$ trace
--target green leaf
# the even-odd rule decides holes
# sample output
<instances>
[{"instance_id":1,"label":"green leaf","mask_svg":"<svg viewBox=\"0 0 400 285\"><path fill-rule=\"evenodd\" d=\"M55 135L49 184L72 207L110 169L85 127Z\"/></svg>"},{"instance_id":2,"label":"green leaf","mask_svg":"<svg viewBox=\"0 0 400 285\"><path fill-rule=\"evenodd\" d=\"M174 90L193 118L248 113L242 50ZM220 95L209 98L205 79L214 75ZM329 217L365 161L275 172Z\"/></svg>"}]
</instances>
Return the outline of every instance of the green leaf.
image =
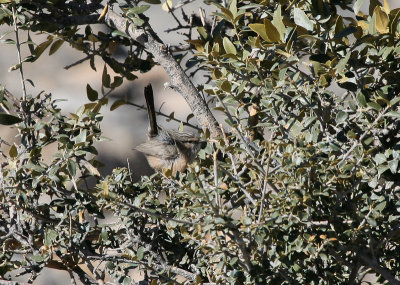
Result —
<instances>
[{"instance_id":1,"label":"green leaf","mask_svg":"<svg viewBox=\"0 0 400 285\"><path fill-rule=\"evenodd\" d=\"M388 164L389 168L394 175L397 171L399 161L398 159L394 159L388 162Z\"/></svg>"},{"instance_id":2,"label":"green leaf","mask_svg":"<svg viewBox=\"0 0 400 285\"><path fill-rule=\"evenodd\" d=\"M139 261L143 259L144 255L144 247L139 247L137 251L137 257Z\"/></svg>"},{"instance_id":3,"label":"green leaf","mask_svg":"<svg viewBox=\"0 0 400 285\"><path fill-rule=\"evenodd\" d=\"M236 49L234 45L229 39L230 38L224 37L223 40L223 44L225 51L229 54L231 54L236 55L237 53Z\"/></svg>"},{"instance_id":4,"label":"green leaf","mask_svg":"<svg viewBox=\"0 0 400 285\"><path fill-rule=\"evenodd\" d=\"M107 68L105 63L104 66L102 76L102 83L104 87L109 88L110 88L111 80L110 76L107 72Z\"/></svg>"},{"instance_id":5,"label":"green leaf","mask_svg":"<svg viewBox=\"0 0 400 285\"><path fill-rule=\"evenodd\" d=\"M229 10L230 10L233 16L233 18L235 18L237 14L237 0L231 0L231 2L229 6Z\"/></svg>"},{"instance_id":6,"label":"green leaf","mask_svg":"<svg viewBox=\"0 0 400 285\"><path fill-rule=\"evenodd\" d=\"M367 105L373 109L377 111L380 111L382 108L382 106L375 102L368 102Z\"/></svg>"},{"instance_id":7,"label":"green leaf","mask_svg":"<svg viewBox=\"0 0 400 285\"><path fill-rule=\"evenodd\" d=\"M283 18L281 14L281 5L279 4L273 15L273 18L272 23L279 33L280 37L281 42L282 41L284 40L284 36L286 32L286 28L283 22Z\"/></svg>"},{"instance_id":8,"label":"green leaf","mask_svg":"<svg viewBox=\"0 0 400 285\"><path fill-rule=\"evenodd\" d=\"M110 108L110 111L112 111L123 105L127 104L127 102L123 99L118 99L120 100L116 100L112 105Z\"/></svg>"},{"instance_id":9,"label":"green leaf","mask_svg":"<svg viewBox=\"0 0 400 285\"><path fill-rule=\"evenodd\" d=\"M82 143L86 142L87 134L87 130L85 129L82 130L81 128L81 131L79 135L75 138L75 143Z\"/></svg>"},{"instance_id":10,"label":"green leaf","mask_svg":"<svg viewBox=\"0 0 400 285\"><path fill-rule=\"evenodd\" d=\"M145 2L151 4L161 4L161 1L159 0L142 0Z\"/></svg>"},{"instance_id":11,"label":"green leaf","mask_svg":"<svg viewBox=\"0 0 400 285\"><path fill-rule=\"evenodd\" d=\"M351 52L348 52L344 58L340 59L337 65L336 66L336 71L339 73L344 73L346 65L351 55Z\"/></svg>"},{"instance_id":12,"label":"green leaf","mask_svg":"<svg viewBox=\"0 0 400 285\"><path fill-rule=\"evenodd\" d=\"M5 91L5 87L4 86L0 86L0 103L2 103L4 99Z\"/></svg>"},{"instance_id":13,"label":"green leaf","mask_svg":"<svg viewBox=\"0 0 400 285\"><path fill-rule=\"evenodd\" d=\"M5 113L0 113L0 125L12 125L17 123L22 122L22 119L18 117Z\"/></svg>"},{"instance_id":14,"label":"green leaf","mask_svg":"<svg viewBox=\"0 0 400 285\"><path fill-rule=\"evenodd\" d=\"M343 111L339 111L336 115L336 123L339 124L343 123L348 119L348 115L347 113Z\"/></svg>"},{"instance_id":15,"label":"green leaf","mask_svg":"<svg viewBox=\"0 0 400 285\"><path fill-rule=\"evenodd\" d=\"M353 8L355 14L356 16L359 12L361 8L361 7L365 1L366 0L358 0L354 3Z\"/></svg>"},{"instance_id":16,"label":"green leaf","mask_svg":"<svg viewBox=\"0 0 400 285\"><path fill-rule=\"evenodd\" d=\"M387 161L386 157L383 153L379 153L375 155L374 160L378 165L379 165Z\"/></svg>"},{"instance_id":17,"label":"green leaf","mask_svg":"<svg viewBox=\"0 0 400 285\"><path fill-rule=\"evenodd\" d=\"M88 99L93 102L94 100L95 102L98 98L98 92L91 88L91 87L88 83L86 87L87 95Z\"/></svg>"},{"instance_id":18,"label":"green leaf","mask_svg":"<svg viewBox=\"0 0 400 285\"><path fill-rule=\"evenodd\" d=\"M124 277L124 278L122 282L123 285L129 285L133 283L131 281L133 280L128 276Z\"/></svg>"},{"instance_id":19,"label":"green leaf","mask_svg":"<svg viewBox=\"0 0 400 285\"><path fill-rule=\"evenodd\" d=\"M294 8L294 21L296 24L297 25L302 27L310 31L312 31L314 27L314 25L312 21L308 18L304 11L298 8Z\"/></svg>"},{"instance_id":20,"label":"green leaf","mask_svg":"<svg viewBox=\"0 0 400 285\"><path fill-rule=\"evenodd\" d=\"M121 36L121 37L130 38L130 36L129 36L125 33L121 32L117 30L114 30L111 34L112 37Z\"/></svg>"},{"instance_id":21,"label":"green leaf","mask_svg":"<svg viewBox=\"0 0 400 285\"><path fill-rule=\"evenodd\" d=\"M264 19L265 30L270 42L279 42L281 37L280 34L277 29L272 23L269 19Z\"/></svg>"},{"instance_id":22,"label":"green leaf","mask_svg":"<svg viewBox=\"0 0 400 285\"><path fill-rule=\"evenodd\" d=\"M36 59L40 57L40 56L50 45L53 41L53 39L51 38L46 41L40 44L36 47L34 51L34 55L36 56Z\"/></svg>"},{"instance_id":23,"label":"green leaf","mask_svg":"<svg viewBox=\"0 0 400 285\"><path fill-rule=\"evenodd\" d=\"M120 84L121 86L123 82L123 78L119 76L114 76L114 81L111 85L111 88L116 88L120 86Z\"/></svg>"},{"instance_id":24,"label":"green leaf","mask_svg":"<svg viewBox=\"0 0 400 285\"><path fill-rule=\"evenodd\" d=\"M361 107L365 107L367 106L367 102L365 97L363 93L361 92L359 92L357 96L357 101Z\"/></svg>"},{"instance_id":25,"label":"green leaf","mask_svg":"<svg viewBox=\"0 0 400 285\"><path fill-rule=\"evenodd\" d=\"M400 113L395 111L390 111L387 113L383 115L387 117L400 118Z\"/></svg>"},{"instance_id":26,"label":"green leaf","mask_svg":"<svg viewBox=\"0 0 400 285\"><path fill-rule=\"evenodd\" d=\"M76 175L77 163L73 160L69 159L71 160L68 160L67 167L68 165L68 170L71 176L75 176Z\"/></svg>"},{"instance_id":27,"label":"green leaf","mask_svg":"<svg viewBox=\"0 0 400 285\"><path fill-rule=\"evenodd\" d=\"M64 42L64 41L60 39L60 40L55 41L50 48L49 53L50 56L56 52L62 45Z\"/></svg>"},{"instance_id":28,"label":"green leaf","mask_svg":"<svg viewBox=\"0 0 400 285\"><path fill-rule=\"evenodd\" d=\"M255 32L263 39L266 41L269 41L269 39L266 33L265 29L265 25L263 24L249 24L249 28Z\"/></svg>"},{"instance_id":29,"label":"green leaf","mask_svg":"<svg viewBox=\"0 0 400 285\"><path fill-rule=\"evenodd\" d=\"M18 156L18 152L16 147L14 143L10 148L9 151L9 156L12 158L16 158Z\"/></svg>"},{"instance_id":30,"label":"green leaf","mask_svg":"<svg viewBox=\"0 0 400 285\"><path fill-rule=\"evenodd\" d=\"M230 82L228 81L224 81L221 85L221 90L226 91L224 92L230 93L231 91L231 86L232 86Z\"/></svg>"},{"instance_id":31,"label":"green leaf","mask_svg":"<svg viewBox=\"0 0 400 285\"><path fill-rule=\"evenodd\" d=\"M141 14L148 10L150 7L150 5L140 5L142 6L137 6L129 9L127 12L127 14Z\"/></svg>"}]
</instances>

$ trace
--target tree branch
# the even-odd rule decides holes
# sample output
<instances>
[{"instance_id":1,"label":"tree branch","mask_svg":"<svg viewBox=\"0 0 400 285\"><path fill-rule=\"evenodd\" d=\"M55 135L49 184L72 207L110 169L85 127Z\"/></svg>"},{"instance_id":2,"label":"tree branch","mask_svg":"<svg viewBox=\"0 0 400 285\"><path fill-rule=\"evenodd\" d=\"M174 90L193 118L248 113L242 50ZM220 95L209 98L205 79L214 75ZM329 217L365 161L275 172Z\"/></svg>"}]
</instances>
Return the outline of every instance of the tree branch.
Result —
<instances>
[{"instance_id":1,"label":"tree branch","mask_svg":"<svg viewBox=\"0 0 400 285\"><path fill-rule=\"evenodd\" d=\"M363 263L368 267L374 270L375 272L379 274L384 278L391 284L400 285L400 281L395 278L390 272L390 271L385 268L381 267L378 263L376 259L371 258L364 254L360 254L360 258Z\"/></svg>"},{"instance_id":2,"label":"tree branch","mask_svg":"<svg viewBox=\"0 0 400 285\"><path fill-rule=\"evenodd\" d=\"M130 25L127 19L117 14L110 9L109 8L104 19L107 25L129 35L134 40L138 42L145 47L145 49L153 55L156 62L158 62L165 70L170 77L171 86L182 95L190 107L192 111L203 130L209 129L213 137L221 135L221 131L218 126L218 123L205 102L198 92L196 88L179 64L173 57L164 43L159 38L152 29L148 23L143 26L145 27L135 27L134 25Z\"/></svg>"}]
</instances>

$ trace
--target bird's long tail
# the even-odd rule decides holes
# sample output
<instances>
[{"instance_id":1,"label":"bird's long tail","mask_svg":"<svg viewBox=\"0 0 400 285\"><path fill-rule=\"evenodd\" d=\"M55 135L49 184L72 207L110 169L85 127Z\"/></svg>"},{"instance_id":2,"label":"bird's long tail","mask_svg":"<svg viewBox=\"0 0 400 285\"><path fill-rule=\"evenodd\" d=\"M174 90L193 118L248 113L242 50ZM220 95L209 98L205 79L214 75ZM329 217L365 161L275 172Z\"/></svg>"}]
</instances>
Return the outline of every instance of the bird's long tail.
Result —
<instances>
[{"instance_id":1,"label":"bird's long tail","mask_svg":"<svg viewBox=\"0 0 400 285\"><path fill-rule=\"evenodd\" d=\"M149 134L148 132L149 137L153 137L157 136L159 131L158 128L156 118L156 114L154 104L154 99L152 85L150 84L144 88L144 94L146 102L148 115L149 119Z\"/></svg>"}]
</instances>

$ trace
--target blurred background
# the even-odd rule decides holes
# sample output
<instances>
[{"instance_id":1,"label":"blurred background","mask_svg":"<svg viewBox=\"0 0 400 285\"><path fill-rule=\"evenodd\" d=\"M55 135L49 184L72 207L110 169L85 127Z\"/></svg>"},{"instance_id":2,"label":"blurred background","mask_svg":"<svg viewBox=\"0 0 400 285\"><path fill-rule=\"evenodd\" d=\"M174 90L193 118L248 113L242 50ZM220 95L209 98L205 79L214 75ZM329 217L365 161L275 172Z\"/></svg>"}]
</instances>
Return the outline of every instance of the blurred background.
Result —
<instances>
[{"instance_id":1,"label":"blurred background","mask_svg":"<svg viewBox=\"0 0 400 285\"><path fill-rule=\"evenodd\" d=\"M137 73L138 79L132 82L127 81L110 96L109 105L101 110L104 115L102 126L103 134L111 140L97 144L99 155L98 159L108 166L99 170L104 175L109 174L114 167L126 167L128 163L136 180L142 175L152 173L143 155L134 150L135 146L147 140L147 131L148 123L146 111L129 105L124 105L113 111L109 109L115 100L123 98L140 105L144 105L143 88L150 82L153 86L157 110L162 106L161 111L166 114L175 113L175 118L185 121L190 109L182 97L171 89L164 87L164 83L169 82L169 78L161 67L156 67L146 74ZM97 73L91 69L88 61L67 69L65 67L83 58L83 54L64 43L54 55L50 56L43 55L33 64L27 63L23 65L25 78L30 79L34 82L34 87L27 82L27 92L34 96L43 91L53 94L53 98L68 100L57 104L65 114L76 111L81 105L89 102L86 93L86 84L90 84L93 89L100 90L103 65L102 60L98 58L96 63ZM5 86L9 91L17 97L22 96L19 71L8 72L10 66L17 64L17 54L14 45L0 44L0 84ZM166 33L166 29L174 27L176 23L170 14L163 10L160 5L154 5L145 13L150 19L150 24L165 44L186 44L176 32ZM34 284L62 285L71 283L68 274L64 272L57 274L55 270L46 269ZM213 8L207 7L199 1L183 6L187 14L198 13L200 5L206 10L206 16L211 14ZM17 141L16 132L7 127L0 126L0 138L10 142ZM167 122L162 118L158 118L160 124L169 128L177 128L179 123ZM392 9L400 7L400 0L386 0ZM47 35L40 35L32 38L37 43L41 43ZM369 6L369 0L366 0L361 9L366 14ZM12 27L0 26L0 34L12 29ZM22 50L22 58L30 54L25 45ZM46 159L50 159L56 150L56 145L53 152L50 148ZM195 83L203 81L200 73L194 78ZM26 41L27 35L21 32L21 41ZM118 49L115 53L126 54L126 50ZM4 38L14 38L12 33ZM180 10L176 10L176 15L181 16ZM173 5L177 5L178 1L173 1ZM190 122L196 125L195 119ZM102 24L100 29L106 29Z\"/></svg>"}]
</instances>

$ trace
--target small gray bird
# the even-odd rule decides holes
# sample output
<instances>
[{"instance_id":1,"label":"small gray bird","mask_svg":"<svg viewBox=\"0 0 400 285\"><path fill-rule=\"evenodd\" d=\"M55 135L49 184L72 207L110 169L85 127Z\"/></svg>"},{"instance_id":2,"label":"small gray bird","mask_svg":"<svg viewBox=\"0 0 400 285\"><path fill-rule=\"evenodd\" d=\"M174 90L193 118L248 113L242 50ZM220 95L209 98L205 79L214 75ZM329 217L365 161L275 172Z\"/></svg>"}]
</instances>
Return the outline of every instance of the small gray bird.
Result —
<instances>
[{"instance_id":1,"label":"small gray bird","mask_svg":"<svg viewBox=\"0 0 400 285\"><path fill-rule=\"evenodd\" d=\"M187 132L180 132L172 130L167 130L162 128L157 125L152 86L150 84L144 88L144 92L149 120L148 141L137 146L135 149L145 154L149 164L152 168L156 170L171 169L174 175L178 171L183 172L189 163L193 162L198 152L205 142L200 141L199 137L196 137L193 133Z\"/></svg>"}]
</instances>

